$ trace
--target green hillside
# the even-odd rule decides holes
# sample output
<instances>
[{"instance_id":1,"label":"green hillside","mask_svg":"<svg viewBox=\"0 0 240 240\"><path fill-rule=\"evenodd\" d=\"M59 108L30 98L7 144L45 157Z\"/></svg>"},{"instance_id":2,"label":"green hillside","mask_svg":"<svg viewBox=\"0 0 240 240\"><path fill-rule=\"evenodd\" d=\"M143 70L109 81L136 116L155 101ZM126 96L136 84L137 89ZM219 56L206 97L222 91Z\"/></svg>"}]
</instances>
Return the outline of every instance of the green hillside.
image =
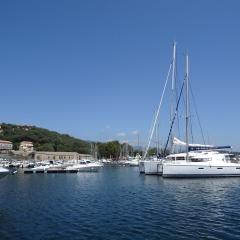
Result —
<instances>
[{"instance_id":1,"label":"green hillside","mask_svg":"<svg viewBox=\"0 0 240 240\"><path fill-rule=\"evenodd\" d=\"M97 150L97 156L101 158L108 158L119 159L120 156L126 154L126 148L129 155L135 155L136 153L131 145L125 143L121 144L117 141L103 142L105 143L97 142L90 142L78 139L70 136L66 134L62 134L42 128L34 126L24 125L19 125L3 123L0 126L0 140L7 140L13 142L13 150L18 150L21 141L29 141L33 142L35 150L40 151L45 151L68 152L76 152L84 154L95 154Z\"/></svg>"},{"instance_id":2,"label":"green hillside","mask_svg":"<svg viewBox=\"0 0 240 240\"><path fill-rule=\"evenodd\" d=\"M84 154L90 153L90 143L70 136L66 134L60 134L54 131L49 131L49 130L33 126L23 125L18 125L2 123L0 131L0 139L5 140L12 141L14 150L17 150L21 141L29 141L33 142L35 150L40 151L71 151L81 153L86 153Z\"/></svg>"}]
</instances>

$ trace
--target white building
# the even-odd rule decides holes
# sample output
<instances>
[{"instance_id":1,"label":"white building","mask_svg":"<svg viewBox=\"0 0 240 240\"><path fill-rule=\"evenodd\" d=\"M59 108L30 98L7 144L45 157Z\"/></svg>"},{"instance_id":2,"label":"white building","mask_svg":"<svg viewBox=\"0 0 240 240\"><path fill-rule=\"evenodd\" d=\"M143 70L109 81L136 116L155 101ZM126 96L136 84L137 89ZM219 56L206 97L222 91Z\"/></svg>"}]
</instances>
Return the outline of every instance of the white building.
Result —
<instances>
[{"instance_id":1,"label":"white building","mask_svg":"<svg viewBox=\"0 0 240 240\"><path fill-rule=\"evenodd\" d=\"M12 150L13 146L12 142L4 140L0 140L0 150Z\"/></svg>"},{"instance_id":2,"label":"white building","mask_svg":"<svg viewBox=\"0 0 240 240\"><path fill-rule=\"evenodd\" d=\"M40 161L45 160L64 160L62 161L77 160L86 159L91 160L93 159L92 155L86 154L80 154L76 152L55 152L39 151L35 151L34 154L34 160Z\"/></svg>"},{"instance_id":3,"label":"white building","mask_svg":"<svg viewBox=\"0 0 240 240\"><path fill-rule=\"evenodd\" d=\"M35 149L33 147L33 143L29 141L23 141L21 143L20 142L19 151L27 152L31 152Z\"/></svg>"}]
</instances>

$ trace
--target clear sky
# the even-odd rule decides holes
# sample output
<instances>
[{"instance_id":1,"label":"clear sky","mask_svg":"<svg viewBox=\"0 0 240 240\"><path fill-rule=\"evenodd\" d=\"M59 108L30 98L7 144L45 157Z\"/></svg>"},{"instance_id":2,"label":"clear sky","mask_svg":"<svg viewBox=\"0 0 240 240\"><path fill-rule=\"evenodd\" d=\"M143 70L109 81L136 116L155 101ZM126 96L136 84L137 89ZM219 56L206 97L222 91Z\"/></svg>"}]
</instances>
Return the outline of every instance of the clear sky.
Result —
<instances>
[{"instance_id":1,"label":"clear sky","mask_svg":"<svg viewBox=\"0 0 240 240\"><path fill-rule=\"evenodd\" d=\"M1 102L0 121L21 124L30 124L70 134L83 139L100 140L114 139L134 141L136 137L136 131L140 131L140 141L145 140L153 114L159 101L172 52L172 43L175 39L178 44L179 75L181 80L183 75L182 63L184 59L184 54L187 49L190 56L190 77L204 131L210 143L219 144L231 144L236 149L240 149L240 113L239 109L240 95L240 55L240 1L218 0L186 1L172 0L161 1L125 0L64 0L50 0L32 1L6 0L0 2L0 66ZM164 116L167 111L163 110L160 134L166 134L169 124Z\"/></svg>"}]
</instances>

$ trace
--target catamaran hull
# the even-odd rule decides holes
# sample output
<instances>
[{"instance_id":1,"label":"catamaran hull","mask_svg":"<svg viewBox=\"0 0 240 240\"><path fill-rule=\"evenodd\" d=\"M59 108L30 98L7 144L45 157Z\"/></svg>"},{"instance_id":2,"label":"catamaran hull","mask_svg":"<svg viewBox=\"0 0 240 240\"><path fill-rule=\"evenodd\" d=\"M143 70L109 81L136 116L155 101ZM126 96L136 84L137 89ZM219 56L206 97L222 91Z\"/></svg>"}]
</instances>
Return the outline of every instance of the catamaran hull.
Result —
<instances>
[{"instance_id":1,"label":"catamaran hull","mask_svg":"<svg viewBox=\"0 0 240 240\"><path fill-rule=\"evenodd\" d=\"M141 173L145 173L144 161L139 161L139 172Z\"/></svg>"},{"instance_id":2,"label":"catamaran hull","mask_svg":"<svg viewBox=\"0 0 240 240\"><path fill-rule=\"evenodd\" d=\"M163 172L162 161L159 160L155 161L151 160L152 161L144 161L144 170L146 175L162 175Z\"/></svg>"},{"instance_id":3,"label":"catamaran hull","mask_svg":"<svg viewBox=\"0 0 240 240\"><path fill-rule=\"evenodd\" d=\"M232 166L225 166L221 165L217 166L205 165L196 165L192 166L186 165L172 165L168 164L170 165L163 165L163 177L170 178L191 178L195 177L199 178L204 177L240 177L240 164L239 164Z\"/></svg>"}]
</instances>

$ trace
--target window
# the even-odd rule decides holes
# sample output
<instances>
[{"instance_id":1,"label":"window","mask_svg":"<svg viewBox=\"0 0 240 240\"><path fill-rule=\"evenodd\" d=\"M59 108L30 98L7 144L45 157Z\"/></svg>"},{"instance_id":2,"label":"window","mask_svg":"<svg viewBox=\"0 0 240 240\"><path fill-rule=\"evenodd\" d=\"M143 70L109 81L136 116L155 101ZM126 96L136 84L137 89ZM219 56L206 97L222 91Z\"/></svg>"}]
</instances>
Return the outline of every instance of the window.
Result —
<instances>
[{"instance_id":1,"label":"window","mask_svg":"<svg viewBox=\"0 0 240 240\"><path fill-rule=\"evenodd\" d=\"M208 158L192 158L191 161L194 162L205 162L211 160Z\"/></svg>"},{"instance_id":2,"label":"window","mask_svg":"<svg viewBox=\"0 0 240 240\"><path fill-rule=\"evenodd\" d=\"M185 157L176 157L176 160L185 160Z\"/></svg>"}]
</instances>

